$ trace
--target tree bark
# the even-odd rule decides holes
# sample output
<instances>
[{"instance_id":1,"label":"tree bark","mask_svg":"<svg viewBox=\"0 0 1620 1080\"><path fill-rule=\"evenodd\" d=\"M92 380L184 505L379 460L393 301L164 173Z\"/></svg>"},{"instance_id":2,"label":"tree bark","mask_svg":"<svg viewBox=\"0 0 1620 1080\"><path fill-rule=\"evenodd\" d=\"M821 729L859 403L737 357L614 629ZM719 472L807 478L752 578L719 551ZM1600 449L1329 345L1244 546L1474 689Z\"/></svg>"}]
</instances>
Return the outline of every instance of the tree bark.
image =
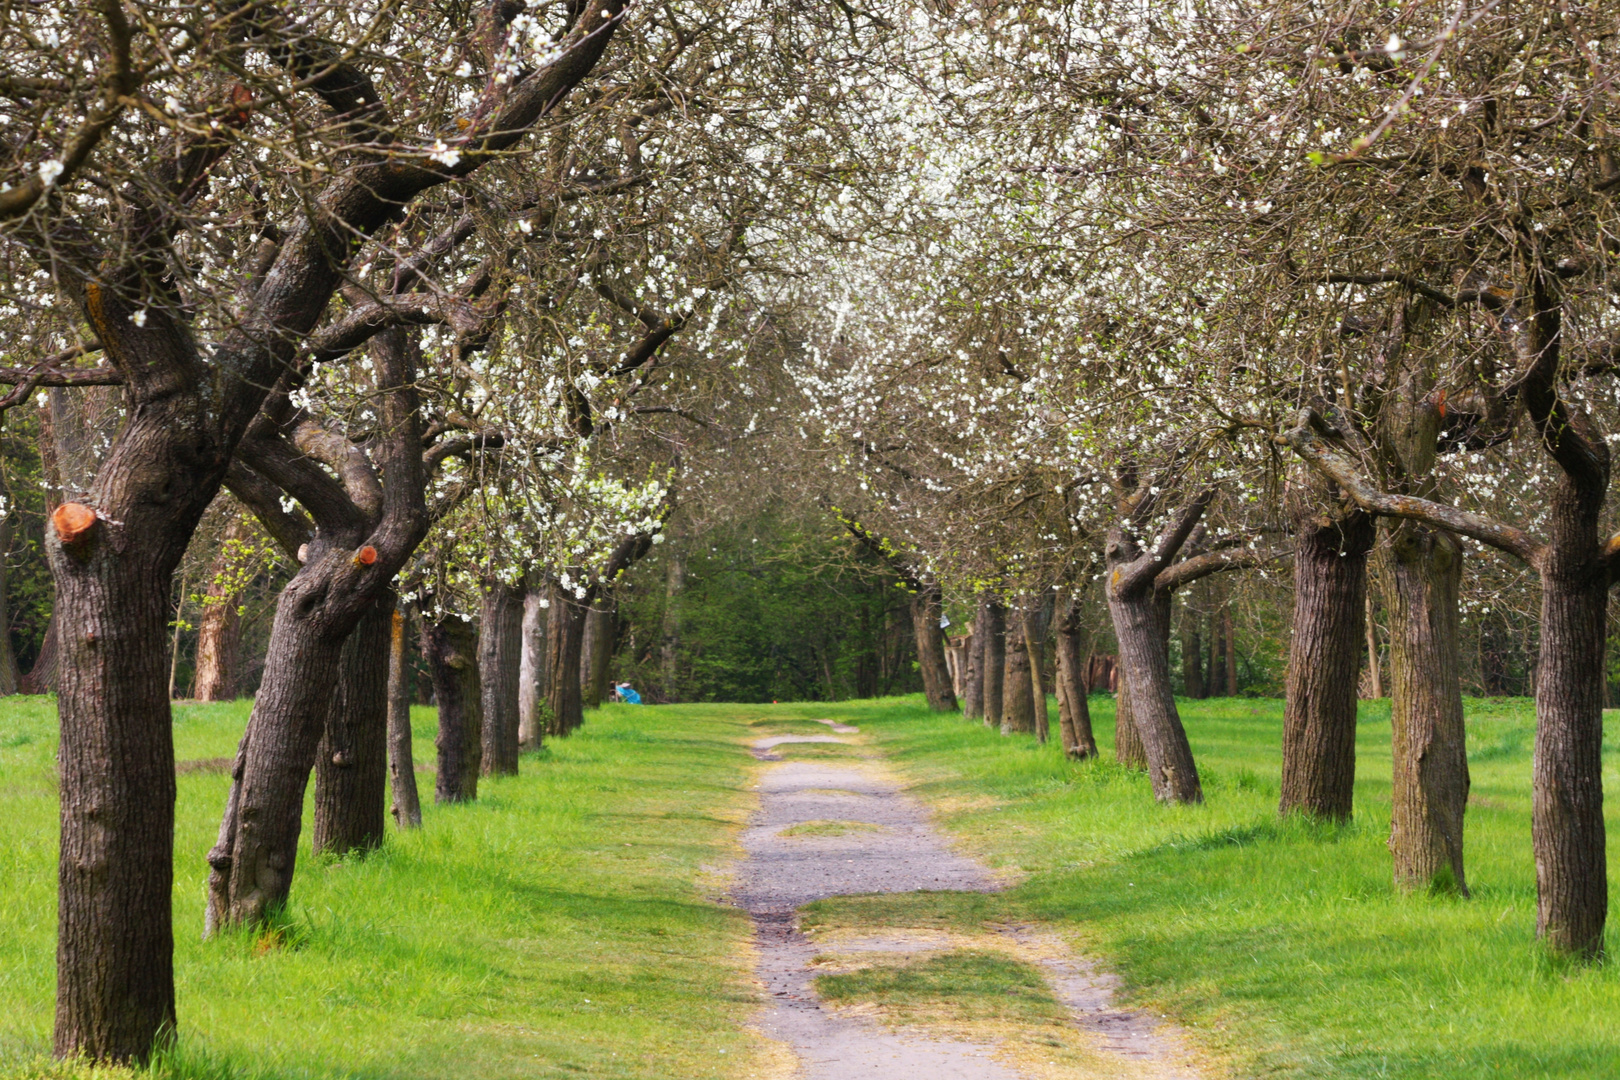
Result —
<instances>
[{"instance_id":1,"label":"tree bark","mask_svg":"<svg viewBox=\"0 0 1620 1080\"><path fill-rule=\"evenodd\" d=\"M1059 621L1056 638L1056 684L1059 703L1060 735L1065 756L1077 761L1098 755L1089 712L1088 689L1084 675L1086 665L1083 633L1079 624L1079 605L1071 598L1068 609Z\"/></svg>"},{"instance_id":2,"label":"tree bark","mask_svg":"<svg viewBox=\"0 0 1620 1080\"><path fill-rule=\"evenodd\" d=\"M1004 692L1006 608L993 598L986 602L981 610L981 623L984 636L983 653L981 658L983 687L984 721L986 725L999 729L1002 725L1002 709Z\"/></svg>"},{"instance_id":3,"label":"tree bark","mask_svg":"<svg viewBox=\"0 0 1620 1080\"><path fill-rule=\"evenodd\" d=\"M969 639L966 652L967 667L963 700L963 716L971 720L983 718L985 709L984 648L986 636L988 598L981 595L978 602L972 633Z\"/></svg>"},{"instance_id":4,"label":"tree bark","mask_svg":"<svg viewBox=\"0 0 1620 1080\"><path fill-rule=\"evenodd\" d=\"M582 640L580 676L582 708L598 709L607 697L613 643L615 614L611 599L599 596L590 607L585 617L584 635Z\"/></svg>"},{"instance_id":5,"label":"tree bark","mask_svg":"<svg viewBox=\"0 0 1620 1080\"><path fill-rule=\"evenodd\" d=\"M1384 573L1385 604L1390 614L1392 749L1394 762L1390 845L1395 883L1402 889L1467 892L1463 864L1463 825L1469 782L1459 676L1460 663L1457 606L1462 570L1462 551L1453 536L1409 522L1401 522L1388 529Z\"/></svg>"},{"instance_id":6,"label":"tree bark","mask_svg":"<svg viewBox=\"0 0 1620 1080\"><path fill-rule=\"evenodd\" d=\"M1221 611L1222 629L1222 637L1225 667L1225 692L1227 696L1236 696L1238 691L1237 659L1231 602L1229 596L1223 603Z\"/></svg>"},{"instance_id":7,"label":"tree bark","mask_svg":"<svg viewBox=\"0 0 1620 1080\"><path fill-rule=\"evenodd\" d=\"M436 802L443 804L476 800L482 752L482 698L478 666L478 635L470 622L451 612L436 620L423 616L421 651L431 673L438 712Z\"/></svg>"},{"instance_id":8,"label":"tree bark","mask_svg":"<svg viewBox=\"0 0 1620 1080\"><path fill-rule=\"evenodd\" d=\"M944 653L944 635L940 625L942 614L942 599L939 586L931 581L924 581L911 598L910 609L925 695L930 710L938 712L956 712L957 703Z\"/></svg>"},{"instance_id":9,"label":"tree bark","mask_svg":"<svg viewBox=\"0 0 1620 1080\"><path fill-rule=\"evenodd\" d=\"M22 677L11 642L9 598L6 563L14 528L14 513L0 514L0 696L7 696L18 693Z\"/></svg>"},{"instance_id":10,"label":"tree bark","mask_svg":"<svg viewBox=\"0 0 1620 1080\"><path fill-rule=\"evenodd\" d=\"M547 669L550 673L547 702L551 713L549 735L565 737L583 724L583 710L578 677L585 619L589 600L579 600L571 590L555 585L551 589L550 617L547 632Z\"/></svg>"},{"instance_id":11,"label":"tree bark","mask_svg":"<svg viewBox=\"0 0 1620 1080\"><path fill-rule=\"evenodd\" d=\"M1366 562L1376 533L1370 517L1357 509L1330 516L1311 512L1337 494L1318 481L1294 496L1295 542L1295 598L1286 694L1280 812L1298 812L1325 820L1349 821L1353 802L1358 675L1360 667L1366 594Z\"/></svg>"},{"instance_id":12,"label":"tree bark","mask_svg":"<svg viewBox=\"0 0 1620 1080\"><path fill-rule=\"evenodd\" d=\"M200 701L226 701L236 697L237 666L241 632L238 596L230 579L234 550L249 534L245 515L236 513L222 534L220 549L213 563L200 622L192 697Z\"/></svg>"},{"instance_id":13,"label":"tree bark","mask_svg":"<svg viewBox=\"0 0 1620 1080\"><path fill-rule=\"evenodd\" d=\"M393 801L392 814L399 828L419 828L422 822L419 796L414 767L411 716L411 692L409 662L408 617L397 607L390 617L390 650L387 695L388 761Z\"/></svg>"},{"instance_id":14,"label":"tree bark","mask_svg":"<svg viewBox=\"0 0 1620 1080\"><path fill-rule=\"evenodd\" d=\"M524 609L523 589L499 582L486 585L483 596L478 654L482 697L482 771L484 775L516 775L519 770L519 691Z\"/></svg>"},{"instance_id":15,"label":"tree bark","mask_svg":"<svg viewBox=\"0 0 1620 1080\"><path fill-rule=\"evenodd\" d=\"M315 762L314 852L338 854L375 849L384 843L388 778L388 700L394 594L391 589L385 590L362 616L342 648L338 681Z\"/></svg>"},{"instance_id":16,"label":"tree bark","mask_svg":"<svg viewBox=\"0 0 1620 1080\"><path fill-rule=\"evenodd\" d=\"M386 736L386 626L379 611L392 608L392 579L427 532L428 520L423 497L422 455L415 379L417 344L415 336L395 327L380 333L370 342L378 387L377 406L386 435L369 456L344 440L343 481L335 480L314 462L329 449L324 442L294 442L302 436L285 433L286 396L266 402L238 451L263 477L255 486L243 482L241 464L232 475L232 486L272 533L287 533L277 499L262 488L302 491L301 502L318 507L317 530L304 549L302 567L278 598L263 682L254 702L239 785L218 845L207 858L228 886L228 902L218 905L232 923L261 923L287 901L295 868L305 792L326 728L344 666L345 646L356 627L369 616L375 619L367 647L368 683L366 791L381 815Z\"/></svg>"},{"instance_id":17,"label":"tree bark","mask_svg":"<svg viewBox=\"0 0 1620 1080\"><path fill-rule=\"evenodd\" d=\"M1139 740L1157 800L1193 803L1203 800L1197 768L1175 702L1170 675L1168 649L1172 593L1155 585L1154 577L1160 564L1168 565L1175 552L1156 558L1152 552L1144 552L1118 525L1110 531L1107 547L1108 570L1107 602L1119 645L1121 684L1128 699L1128 716Z\"/></svg>"},{"instance_id":18,"label":"tree bark","mask_svg":"<svg viewBox=\"0 0 1620 1080\"><path fill-rule=\"evenodd\" d=\"M519 681L519 742L522 749L538 749L542 744L544 733L543 709L546 691L546 629L549 609L541 604L546 597L544 588L531 581L524 591L521 654Z\"/></svg>"},{"instance_id":19,"label":"tree bark","mask_svg":"<svg viewBox=\"0 0 1620 1080\"><path fill-rule=\"evenodd\" d=\"M1548 550L1542 570L1541 643L1536 675L1537 724L1533 772L1533 836L1538 889L1537 932L1553 951L1588 959L1602 954L1608 899L1605 823L1602 802L1602 755L1607 605L1610 576L1601 554L1604 549L1599 525L1606 485L1565 475L1551 498Z\"/></svg>"},{"instance_id":20,"label":"tree bark","mask_svg":"<svg viewBox=\"0 0 1620 1080\"><path fill-rule=\"evenodd\" d=\"M1004 735L1019 733L1034 733L1036 729L1031 662L1023 627L1024 615L1020 612L1013 612L1006 620L1004 655L1004 669L1000 731Z\"/></svg>"},{"instance_id":21,"label":"tree bark","mask_svg":"<svg viewBox=\"0 0 1620 1080\"><path fill-rule=\"evenodd\" d=\"M1046 640L1052 617L1053 595L1048 590L1038 605L1023 615L1022 629L1030 671L1032 706L1034 729L1038 743L1043 745L1049 740L1049 719L1043 658Z\"/></svg>"},{"instance_id":22,"label":"tree bark","mask_svg":"<svg viewBox=\"0 0 1620 1080\"><path fill-rule=\"evenodd\" d=\"M1381 669L1381 664L1376 625L1374 614L1372 592L1365 589L1365 623L1367 658L1371 695L1374 700L1385 697Z\"/></svg>"}]
</instances>

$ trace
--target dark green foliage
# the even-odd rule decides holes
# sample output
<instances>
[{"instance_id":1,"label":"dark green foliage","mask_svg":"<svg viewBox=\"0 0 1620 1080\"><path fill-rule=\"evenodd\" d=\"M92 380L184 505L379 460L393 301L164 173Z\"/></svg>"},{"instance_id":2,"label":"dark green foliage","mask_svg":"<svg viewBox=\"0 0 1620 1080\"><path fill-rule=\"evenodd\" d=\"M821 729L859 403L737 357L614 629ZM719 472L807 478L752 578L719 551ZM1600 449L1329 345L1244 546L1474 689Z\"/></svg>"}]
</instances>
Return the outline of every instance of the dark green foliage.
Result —
<instances>
[{"instance_id":1,"label":"dark green foliage","mask_svg":"<svg viewBox=\"0 0 1620 1080\"><path fill-rule=\"evenodd\" d=\"M6 414L4 428L0 430L0 497L4 497L11 520L8 546L2 554L6 563L5 610L12 644L20 670L25 673L31 668L41 649L52 606L52 588L49 570L42 547L46 496L38 447L39 421L35 410L21 406Z\"/></svg>"},{"instance_id":2,"label":"dark green foliage","mask_svg":"<svg viewBox=\"0 0 1620 1080\"><path fill-rule=\"evenodd\" d=\"M831 517L802 521L767 513L716 527L694 539L673 538L636 567L619 610L624 623L614 675L656 700L751 702L842 699L908 693L921 689L906 593L878 562L855 547ZM671 544L683 544L687 559L686 588L677 601L679 629L675 686L663 686L659 651L666 604L667 559Z\"/></svg>"}]
</instances>

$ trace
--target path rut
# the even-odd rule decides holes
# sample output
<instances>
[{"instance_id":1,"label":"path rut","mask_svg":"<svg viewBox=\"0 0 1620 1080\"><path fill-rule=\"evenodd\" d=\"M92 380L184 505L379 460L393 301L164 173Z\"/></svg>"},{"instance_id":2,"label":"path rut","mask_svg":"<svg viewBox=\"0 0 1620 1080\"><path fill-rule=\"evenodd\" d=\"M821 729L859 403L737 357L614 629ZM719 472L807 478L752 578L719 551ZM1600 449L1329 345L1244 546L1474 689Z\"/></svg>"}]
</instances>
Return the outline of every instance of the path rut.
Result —
<instances>
[{"instance_id":1,"label":"path rut","mask_svg":"<svg viewBox=\"0 0 1620 1080\"><path fill-rule=\"evenodd\" d=\"M741 838L746 855L735 880L732 896L754 920L758 975L770 998L760 1025L765 1035L790 1046L799 1059L798 1080L865 1080L872 1077L923 1077L927 1080L1026 1080L1030 1075L995 1057L996 1046L930 1034L920 1029L894 1031L868 1018L827 1009L814 992L812 962L822 948L797 929L795 912L808 901L849 894L930 890L994 891L998 886L984 866L949 849L932 825L927 812L876 767L858 762L782 761L772 748L789 743L839 743L858 729L822 720L838 735L769 735L751 744L757 759L782 762L763 769L759 783L760 807ZM1042 963L1056 997L1070 1008L1075 1025L1098 1036L1097 1046L1119 1063L1109 1074L1141 1080L1200 1080L1181 1063L1185 1055L1149 1016L1113 1007L1113 978L1067 952L1052 936L1030 926L1007 928L1008 938L1027 946L1039 942L1047 947ZM856 821L880 827L833 836L783 837L782 831L804 822ZM875 938L852 948L904 951L906 943Z\"/></svg>"}]
</instances>

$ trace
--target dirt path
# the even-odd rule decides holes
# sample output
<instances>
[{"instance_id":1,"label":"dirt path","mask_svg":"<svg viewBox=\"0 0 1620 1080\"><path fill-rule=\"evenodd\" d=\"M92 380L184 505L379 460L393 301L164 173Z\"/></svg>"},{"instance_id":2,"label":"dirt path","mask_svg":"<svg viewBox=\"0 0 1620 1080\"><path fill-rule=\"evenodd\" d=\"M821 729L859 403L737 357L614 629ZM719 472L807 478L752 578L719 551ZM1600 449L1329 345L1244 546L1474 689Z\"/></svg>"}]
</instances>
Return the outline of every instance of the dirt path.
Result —
<instances>
[{"instance_id":1,"label":"dirt path","mask_svg":"<svg viewBox=\"0 0 1620 1080\"><path fill-rule=\"evenodd\" d=\"M746 854L732 894L755 920L759 977L771 998L761 1025L765 1035L790 1046L799 1059L798 1080L917 1077L926 1080L1026 1080L1038 1076L1113 1076L1145 1080L1196 1080L1175 1043L1148 1017L1114 1008L1111 993L1115 981L1073 955L1053 935L1032 927L1007 927L1008 945L1039 963L1056 998L1070 1009L1076 1029L1089 1033L1100 1067L1077 1072L1027 1071L998 1055L995 1043L966 1041L920 1027L896 1032L867 1017L825 1008L813 990L813 961L824 949L797 929L795 911L812 900L849 894L930 890L992 891L998 888L985 867L948 849L923 809L876 765L863 762L784 761L761 770L760 809L741 838ZM753 742L755 757L780 762L772 748L789 743L842 743L859 730L825 721L837 735L773 735ZM904 952L928 947L914 938L877 936L844 944L844 951ZM824 828L828 822L862 823L842 832ZM809 831L784 837L783 832L809 823Z\"/></svg>"}]
</instances>

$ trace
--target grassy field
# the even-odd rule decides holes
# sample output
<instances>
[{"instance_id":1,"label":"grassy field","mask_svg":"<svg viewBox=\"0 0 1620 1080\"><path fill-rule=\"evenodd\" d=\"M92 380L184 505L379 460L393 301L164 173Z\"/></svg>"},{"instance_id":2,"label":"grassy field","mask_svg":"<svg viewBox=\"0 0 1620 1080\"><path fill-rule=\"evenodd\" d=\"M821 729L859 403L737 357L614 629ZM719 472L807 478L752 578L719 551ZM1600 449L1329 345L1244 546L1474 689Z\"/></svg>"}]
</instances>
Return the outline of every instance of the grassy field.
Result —
<instances>
[{"instance_id":1,"label":"grassy field","mask_svg":"<svg viewBox=\"0 0 1620 1080\"><path fill-rule=\"evenodd\" d=\"M1529 825L1529 783L1533 717L1528 701L1472 701L1468 704L1472 791L1465 843L1471 900L1394 895L1387 849L1390 761L1387 705L1368 704L1359 727L1355 823L1341 830L1277 818L1282 703L1239 699L1183 704L1208 797L1204 807L1179 808L1154 805L1146 777L1111 764L1111 699L1098 696L1092 704L1104 761L1074 766L1028 738L1004 738L976 723L928 714L911 703L878 701L820 708L815 714L860 724L962 843L1019 884L998 898L938 898L940 925L949 925L966 901L970 919L1033 919L1048 922L1124 975L1130 1000L1178 1018L1239 1075L1326 1078L1587 1078L1620 1076L1620 964L1581 969L1550 962L1534 940L1535 899ZM1607 790L1620 791L1613 735L1605 753ZM1610 799L1610 836L1620 824ZM912 926L914 910L893 917Z\"/></svg>"},{"instance_id":2,"label":"grassy field","mask_svg":"<svg viewBox=\"0 0 1620 1080\"><path fill-rule=\"evenodd\" d=\"M215 837L228 779L210 760L232 755L248 710L241 704L178 707L179 789L175 905L181 1046L166 1075L209 1078L554 1077L646 1078L748 1076L764 1045L744 1027L754 1003L744 917L712 899L723 887L706 873L733 858L736 827L752 806L747 756L739 747L758 708L606 708L574 736L524 759L521 777L481 783L478 803L446 809L431 806L432 775L422 774L425 828L392 838L384 850L362 860L320 861L300 856L289 946L268 948L250 936L201 942L205 852ZM48 1050L54 980L56 804L54 772L55 709L48 699L10 698L0 703L0 1075L65 1076L70 1071L38 1064ZM417 764L432 763L433 713L422 709L415 718Z\"/></svg>"}]
</instances>

